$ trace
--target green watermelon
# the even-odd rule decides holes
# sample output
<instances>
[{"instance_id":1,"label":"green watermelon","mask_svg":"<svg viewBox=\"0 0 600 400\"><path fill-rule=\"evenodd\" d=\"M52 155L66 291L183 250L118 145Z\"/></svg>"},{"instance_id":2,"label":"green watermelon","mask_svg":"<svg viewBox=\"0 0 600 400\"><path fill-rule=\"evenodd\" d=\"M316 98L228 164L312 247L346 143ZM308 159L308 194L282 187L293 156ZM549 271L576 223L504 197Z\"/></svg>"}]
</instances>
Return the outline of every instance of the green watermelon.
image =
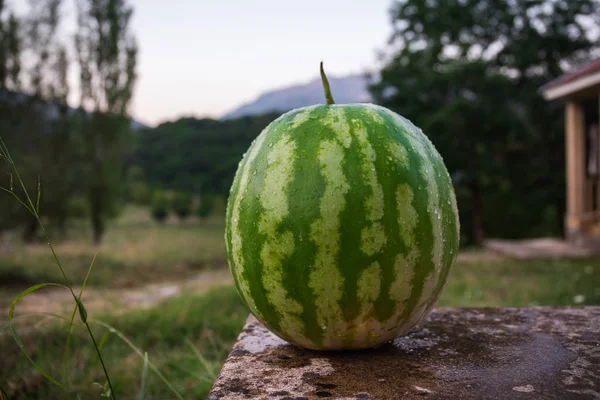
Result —
<instances>
[{"instance_id":1,"label":"green watermelon","mask_svg":"<svg viewBox=\"0 0 600 400\"><path fill-rule=\"evenodd\" d=\"M371 104L335 105L331 96L326 78L322 75L328 104L311 106L290 111L269 124L252 144L240 163L231 188L227 210L225 239L229 265L239 294L254 315L275 334L289 342L305 348L319 350L361 349L376 346L407 332L424 317L440 297L450 270L456 259L459 242L458 212L452 182L441 157L425 134L411 122L386 108Z\"/></svg>"}]
</instances>

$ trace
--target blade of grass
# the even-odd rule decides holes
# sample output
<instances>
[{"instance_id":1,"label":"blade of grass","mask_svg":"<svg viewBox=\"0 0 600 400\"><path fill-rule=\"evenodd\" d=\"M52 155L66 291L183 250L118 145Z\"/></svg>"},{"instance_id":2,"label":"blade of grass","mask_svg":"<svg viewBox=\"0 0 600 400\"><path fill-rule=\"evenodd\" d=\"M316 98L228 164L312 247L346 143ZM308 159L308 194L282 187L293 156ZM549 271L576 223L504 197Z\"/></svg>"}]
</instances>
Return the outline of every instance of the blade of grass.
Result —
<instances>
[{"instance_id":1,"label":"blade of grass","mask_svg":"<svg viewBox=\"0 0 600 400\"><path fill-rule=\"evenodd\" d=\"M45 317L51 317L63 320L67 322L70 320L67 317L59 314L47 312L28 312L18 316L13 317L13 323L22 320L32 317L42 316ZM1 326L1 329L9 329L11 323L7 322ZM82 327L85 325L75 322L76 326Z\"/></svg>"},{"instance_id":2,"label":"blade of grass","mask_svg":"<svg viewBox=\"0 0 600 400\"><path fill-rule=\"evenodd\" d=\"M125 335L109 324L100 320L89 319L89 322L97 324L104 327L108 329L118 337L124 342L137 354L142 358L144 357L144 353L128 339ZM178 399L183 400L185 399L182 396L173 386L160 371L151 361L148 361L149 368L162 380Z\"/></svg>"},{"instance_id":3,"label":"blade of grass","mask_svg":"<svg viewBox=\"0 0 600 400\"><path fill-rule=\"evenodd\" d=\"M148 361L149 363L147 351L144 354L144 361L142 373L141 384L140 390L138 394L138 400L144 400L145 394L145 389L147 384L148 368Z\"/></svg>"},{"instance_id":4,"label":"blade of grass","mask_svg":"<svg viewBox=\"0 0 600 400\"><path fill-rule=\"evenodd\" d=\"M68 370L68 359L70 351L69 349L72 330L72 328L77 310L79 307L79 303L77 303L73 310L67 332L67 335L65 345L65 349L63 355L63 365L65 369L64 372L67 379L67 389L70 385ZM81 299L89 278L95 262L97 256L97 252L93 258L88 269L85 277L79 292L79 299ZM104 337L103 337L100 342L102 346Z\"/></svg>"},{"instance_id":5,"label":"blade of grass","mask_svg":"<svg viewBox=\"0 0 600 400\"><path fill-rule=\"evenodd\" d=\"M98 343L98 348L101 352L103 348L103 347L109 338L112 332L110 330L106 330ZM97 362L99 361L99 357L96 354L91 362L85 367L87 371L88 370L91 369L96 366Z\"/></svg>"},{"instance_id":6,"label":"blade of grass","mask_svg":"<svg viewBox=\"0 0 600 400\"><path fill-rule=\"evenodd\" d=\"M112 331L107 330L103 335L100 340L98 346L101 351L104 345L107 341L110 336L111 332ZM94 363L98 361L98 357L95 357Z\"/></svg>"},{"instance_id":7,"label":"blade of grass","mask_svg":"<svg viewBox=\"0 0 600 400\"><path fill-rule=\"evenodd\" d=\"M39 215L40 207L41 189L41 180L39 174L38 176L38 180L37 193L36 207L36 211Z\"/></svg>"},{"instance_id":8,"label":"blade of grass","mask_svg":"<svg viewBox=\"0 0 600 400\"><path fill-rule=\"evenodd\" d=\"M114 392L104 360L101 354L94 336L90 326L87 322L87 321L84 323L86 328L93 343L97 355L99 359L104 372L105 376L107 379L107 383L109 387L109 392L112 397L116 400L116 396Z\"/></svg>"},{"instance_id":9,"label":"blade of grass","mask_svg":"<svg viewBox=\"0 0 600 400\"><path fill-rule=\"evenodd\" d=\"M55 283L43 283L41 284L33 285L22 292L13 300L8 315L9 328L14 339L23 353L37 371L45 378L59 387L64 389L64 386L42 369L30 356L27 352L22 341L14 328L13 323L14 310L19 301L26 296L44 287L51 286L60 287L69 290L69 288L63 285Z\"/></svg>"},{"instance_id":10,"label":"blade of grass","mask_svg":"<svg viewBox=\"0 0 600 400\"><path fill-rule=\"evenodd\" d=\"M14 163L6 146L1 136L0 138L0 158L2 158L12 165Z\"/></svg>"},{"instance_id":11,"label":"blade of grass","mask_svg":"<svg viewBox=\"0 0 600 400\"><path fill-rule=\"evenodd\" d=\"M205 382L211 384L214 382L214 378L210 377L205 374L204 375L200 372L191 369L182 365L176 364L172 366L183 372L191 377L196 378L197 380Z\"/></svg>"},{"instance_id":12,"label":"blade of grass","mask_svg":"<svg viewBox=\"0 0 600 400\"><path fill-rule=\"evenodd\" d=\"M2 386L1 384L0 386L0 400L8 400L9 398L8 394L7 393Z\"/></svg>"},{"instance_id":13,"label":"blade of grass","mask_svg":"<svg viewBox=\"0 0 600 400\"><path fill-rule=\"evenodd\" d=\"M11 195L32 214L35 215L35 214L18 196L12 189L10 190L0 186L0 190L4 191L9 194ZM12 180L12 174L11 176L11 180ZM11 181L11 186L12 186L12 182Z\"/></svg>"},{"instance_id":14,"label":"blade of grass","mask_svg":"<svg viewBox=\"0 0 600 400\"><path fill-rule=\"evenodd\" d=\"M65 283L64 287L69 290L75 301L79 310L82 321L86 327L102 366L107 382L109 389L110 396L115 400L116 398L105 363L99 350L93 333L87 321L87 313L80 296L76 296L62 265L50 240L49 236L41 219L39 213L39 209L34 206L33 202L14 162L10 156L8 149L0 137L0 152L5 160L11 165L28 202L28 205L17 196L12 190L8 192L10 193L33 214L37 221L51 251L55 261L61 273ZM64 387L50 376L44 373L42 369L26 354L36 369L45 377L55 384L64 389ZM23 349L23 345L11 324L11 331L18 345ZM41 197L41 186L39 183L37 197ZM11 182L11 189L12 189L12 180Z\"/></svg>"},{"instance_id":15,"label":"blade of grass","mask_svg":"<svg viewBox=\"0 0 600 400\"><path fill-rule=\"evenodd\" d=\"M208 362L202 355L198 348L188 339L190 338L185 338L185 341L192 350L193 353L213 379L216 378L216 374L213 368Z\"/></svg>"}]
</instances>

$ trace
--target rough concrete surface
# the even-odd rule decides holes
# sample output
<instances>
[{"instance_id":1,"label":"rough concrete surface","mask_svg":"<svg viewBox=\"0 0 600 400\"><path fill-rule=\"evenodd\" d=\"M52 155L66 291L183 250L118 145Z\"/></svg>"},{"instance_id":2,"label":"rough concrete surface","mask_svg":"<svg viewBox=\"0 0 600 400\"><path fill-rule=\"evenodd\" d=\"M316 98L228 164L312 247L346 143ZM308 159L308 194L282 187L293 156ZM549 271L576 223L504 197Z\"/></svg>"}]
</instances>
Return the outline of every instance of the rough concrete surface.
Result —
<instances>
[{"instance_id":1,"label":"rough concrete surface","mask_svg":"<svg viewBox=\"0 0 600 400\"><path fill-rule=\"evenodd\" d=\"M296 400L329 398L338 399L600 399L600 307L571 307L561 308L537 307L533 308L492 308L438 309L433 311L423 323L407 335L375 349L349 352L319 352L300 349L274 336L253 317L249 318L209 395L208 399L267 399Z\"/></svg>"}]
</instances>

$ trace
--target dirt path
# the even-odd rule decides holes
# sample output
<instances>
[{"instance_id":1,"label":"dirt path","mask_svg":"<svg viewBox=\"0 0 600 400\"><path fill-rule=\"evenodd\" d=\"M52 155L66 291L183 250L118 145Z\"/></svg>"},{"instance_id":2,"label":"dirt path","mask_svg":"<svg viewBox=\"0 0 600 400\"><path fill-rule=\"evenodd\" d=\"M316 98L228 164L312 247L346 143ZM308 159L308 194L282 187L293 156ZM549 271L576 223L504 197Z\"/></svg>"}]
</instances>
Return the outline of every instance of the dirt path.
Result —
<instances>
[{"instance_id":1,"label":"dirt path","mask_svg":"<svg viewBox=\"0 0 600 400\"><path fill-rule=\"evenodd\" d=\"M84 304L89 314L95 314L104 312L117 313L132 309L149 308L164 300L184 292L200 294L214 287L233 284L228 269L202 271L196 277L184 281L157 283L138 288L124 289L104 289L86 288L83 295ZM72 311L74 304L72 296L65 290L46 290L42 289L27 296L19 302L15 314L39 312L62 313ZM0 315L7 315L9 307L0 308ZM78 294L80 288L76 287L74 291Z\"/></svg>"},{"instance_id":2,"label":"dirt path","mask_svg":"<svg viewBox=\"0 0 600 400\"><path fill-rule=\"evenodd\" d=\"M193 278L182 281L167 281L159 283L153 283L142 287L111 289L86 288L83 297L84 303L89 314L96 314L105 312L118 313L133 309L142 309L149 308L167 299L178 295L184 292L200 294L214 287L233 284L229 269L223 268L219 269L202 271ZM59 289L43 289L27 296L19 302L15 314L42 312L57 313L69 313L73 310L74 302L69 292ZM478 251L469 253L460 253L459 258L462 262L477 261L484 259L496 260L503 257L495 253ZM4 321L9 309L9 304L2 304L0 308L0 323ZM79 293L80 287L74 287L75 293Z\"/></svg>"}]
</instances>

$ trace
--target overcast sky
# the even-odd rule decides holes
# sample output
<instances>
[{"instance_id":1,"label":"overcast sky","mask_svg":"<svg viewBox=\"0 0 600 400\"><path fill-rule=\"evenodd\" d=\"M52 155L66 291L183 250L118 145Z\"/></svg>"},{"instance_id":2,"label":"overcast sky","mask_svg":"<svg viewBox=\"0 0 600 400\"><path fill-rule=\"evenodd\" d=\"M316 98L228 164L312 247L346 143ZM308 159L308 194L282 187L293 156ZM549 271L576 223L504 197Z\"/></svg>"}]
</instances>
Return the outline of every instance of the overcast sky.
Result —
<instances>
[{"instance_id":1,"label":"overcast sky","mask_svg":"<svg viewBox=\"0 0 600 400\"><path fill-rule=\"evenodd\" d=\"M217 117L243 103L250 101L266 90L299 83L304 83L318 76L319 61L323 60L328 75L335 76L365 72L377 66L377 51L384 49L392 31L389 10L393 0L304 0L300 1L280 0L127 0L134 8L132 28L139 45L138 72L139 76L131 111L136 119L151 125L184 115ZM75 32L75 0L63 0L62 13L64 17L61 31L72 47L72 37ZM7 0L8 4L22 14L28 9L28 0ZM78 97L76 88L77 70L73 68L71 72L72 90L71 99L74 106Z\"/></svg>"},{"instance_id":2,"label":"overcast sky","mask_svg":"<svg viewBox=\"0 0 600 400\"><path fill-rule=\"evenodd\" d=\"M349 1L345 0L310 0L296 1L270 0L129 0L135 9L132 27L140 47L138 67L139 76L132 108L133 116L143 122L151 125L183 115L209 116L216 117L270 89L307 81L317 76L319 60L323 59L329 75L338 75L363 72L377 64L376 50L384 48L391 31L389 15L390 0ZM65 9L66 13L72 15L72 10Z\"/></svg>"},{"instance_id":3,"label":"overcast sky","mask_svg":"<svg viewBox=\"0 0 600 400\"><path fill-rule=\"evenodd\" d=\"M376 51L385 47L391 28L388 10L392 0L309 0L297 1L275 0L130 0L136 9L132 25L140 46L138 73L139 77L132 111L134 116L143 122L151 124L183 115L218 116L240 104L251 100L265 90L307 81L317 76L319 60L324 60L328 74L337 75L362 72L377 64Z\"/></svg>"}]
</instances>

